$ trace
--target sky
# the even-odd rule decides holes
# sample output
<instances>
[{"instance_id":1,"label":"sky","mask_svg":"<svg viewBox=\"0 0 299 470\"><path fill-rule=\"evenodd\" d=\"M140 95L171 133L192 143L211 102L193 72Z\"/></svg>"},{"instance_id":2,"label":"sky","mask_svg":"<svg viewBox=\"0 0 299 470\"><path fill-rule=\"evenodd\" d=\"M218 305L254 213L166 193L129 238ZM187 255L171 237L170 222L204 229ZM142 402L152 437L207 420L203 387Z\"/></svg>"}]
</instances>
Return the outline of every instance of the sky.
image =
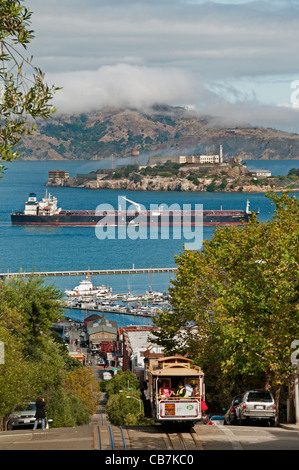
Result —
<instances>
[{"instance_id":1,"label":"sky","mask_svg":"<svg viewBox=\"0 0 299 470\"><path fill-rule=\"evenodd\" d=\"M236 122L274 128L299 133L299 0L263 0L259 1L231 0L219 0L212 2L201 0L83 0L25 0L24 4L33 12L31 26L35 33L35 38L28 49L28 55L34 55L34 64L45 72L47 83L61 86L62 90L56 93L54 104L58 107L58 113L79 113L99 110L108 106L137 108L143 111L157 103L189 107L202 114L207 114Z\"/></svg>"}]
</instances>

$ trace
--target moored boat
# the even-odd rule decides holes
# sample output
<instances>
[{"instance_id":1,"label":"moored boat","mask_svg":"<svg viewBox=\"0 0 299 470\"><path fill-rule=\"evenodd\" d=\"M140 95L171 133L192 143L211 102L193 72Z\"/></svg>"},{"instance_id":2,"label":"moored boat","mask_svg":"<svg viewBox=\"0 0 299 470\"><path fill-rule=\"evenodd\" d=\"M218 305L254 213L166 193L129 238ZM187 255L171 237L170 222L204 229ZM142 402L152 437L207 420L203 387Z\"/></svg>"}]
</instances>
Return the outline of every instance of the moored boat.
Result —
<instances>
[{"instance_id":1,"label":"moored boat","mask_svg":"<svg viewBox=\"0 0 299 470\"><path fill-rule=\"evenodd\" d=\"M90 275L87 275L85 280L80 281L79 285L70 290L65 290L65 293L67 297L87 297L85 296L93 297L97 297L107 295L111 293L111 290L106 287L107 286L101 285L103 286L94 287L90 279Z\"/></svg>"}]
</instances>

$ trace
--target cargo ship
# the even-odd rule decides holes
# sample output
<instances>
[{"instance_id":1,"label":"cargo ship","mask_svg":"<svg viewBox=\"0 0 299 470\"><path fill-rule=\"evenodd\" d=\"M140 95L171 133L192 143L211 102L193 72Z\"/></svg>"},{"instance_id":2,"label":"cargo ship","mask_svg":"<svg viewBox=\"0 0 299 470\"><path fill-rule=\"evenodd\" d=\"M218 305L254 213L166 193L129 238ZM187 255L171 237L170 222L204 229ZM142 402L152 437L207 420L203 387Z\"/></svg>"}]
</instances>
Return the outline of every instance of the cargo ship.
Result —
<instances>
[{"instance_id":1,"label":"cargo ship","mask_svg":"<svg viewBox=\"0 0 299 470\"><path fill-rule=\"evenodd\" d=\"M239 225L243 223L248 223L253 214L249 209L249 202L247 199L246 210L201 210L163 210L163 208L152 210L142 210L141 205L122 196L122 198L132 203L136 209L130 210L63 210L58 207L58 202L57 198L46 192L45 197L38 201L35 193L30 193L23 212L11 212L11 219L12 225L58 226L93 226L97 225L110 226L129 225L134 224L138 225L177 226L189 225L193 226L202 224L206 226L223 225Z\"/></svg>"}]
</instances>

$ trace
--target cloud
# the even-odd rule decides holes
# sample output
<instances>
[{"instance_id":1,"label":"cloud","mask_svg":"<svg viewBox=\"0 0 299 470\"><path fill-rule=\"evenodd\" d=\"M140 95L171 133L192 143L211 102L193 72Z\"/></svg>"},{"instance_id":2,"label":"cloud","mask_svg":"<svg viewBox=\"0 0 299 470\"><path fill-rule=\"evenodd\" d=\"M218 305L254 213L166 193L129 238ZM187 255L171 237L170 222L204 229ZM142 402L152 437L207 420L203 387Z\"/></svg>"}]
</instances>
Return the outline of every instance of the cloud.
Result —
<instances>
[{"instance_id":1,"label":"cloud","mask_svg":"<svg viewBox=\"0 0 299 470\"><path fill-rule=\"evenodd\" d=\"M280 125L296 130L298 115L294 109L282 108L279 103L288 102L289 82L299 79L298 52L299 30L299 2L295 0L265 0L261 1L229 0L208 1L200 0L113 0L86 0L83 5L80 0L49 0L45 3L38 0L25 0L33 12L32 25L37 37L30 45L29 54L34 56L35 64L46 73L47 83L65 87L57 95L55 100L60 112L84 112L109 106L144 108L156 103L177 104L193 104L199 110L222 116L227 112L229 117L259 125Z\"/></svg>"},{"instance_id":2,"label":"cloud","mask_svg":"<svg viewBox=\"0 0 299 470\"><path fill-rule=\"evenodd\" d=\"M84 6L77 0L52 1L28 0L34 12L32 25L36 32L37 39L33 44L39 65L45 72L81 70L95 70L104 65L116 65L130 56L137 63L150 67L175 67L194 72L213 80L228 77L257 76L265 74L295 73L298 69L296 58L299 35L298 2L278 2L274 5L266 1L239 3L196 2L190 3L182 0L146 1L121 0L105 1L86 0Z\"/></svg>"},{"instance_id":3,"label":"cloud","mask_svg":"<svg viewBox=\"0 0 299 470\"><path fill-rule=\"evenodd\" d=\"M229 125L233 126L249 124L253 126L268 127L298 133L299 129L298 123L299 121L299 108L286 106L265 104L252 101L231 103L227 101L219 99L217 102L209 103L202 111L209 115L215 116L214 121L216 124L218 119L219 125Z\"/></svg>"},{"instance_id":4,"label":"cloud","mask_svg":"<svg viewBox=\"0 0 299 470\"><path fill-rule=\"evenodd\" d=\"M166 103L170 105L185 104L194 100L197 85L191 75L183 71L172 68L165 68L137 66L126 64L120 64L113 66L104 66L95 71L83 71L47 75L48 81L64 88L56 94L54 105L58 107L58 111L62 113L77 113L97 110L106 107L128 107L140 109L145 109L156 103Z\"/></svg>"},{"instance_id":5,"label":"cloud","mask_svg":"<svg viewBox=\"0 0 299 470\"><path fill-rule=\"evenodd\" d=\"M58 107L58 114L71 113L79 113L97 111L107 107L124 108L134 108L146 113L154 104L182 105L190 105L190 108L199 114L213 116L212 125L221 126L252 125L277 128L294 132L298 132L298 108L294 106L261 103L254 94L247 93L245 89L243 94L232 85L224 92L222 87L217 87L210 89L197 77L180 69L170 68L149 67L126 64L120 64L112 66L104 66L95 71L84 71L55 74L49 74L48 79L64 88L55 95L54 105Z\"/></svg>"}]
</instances>

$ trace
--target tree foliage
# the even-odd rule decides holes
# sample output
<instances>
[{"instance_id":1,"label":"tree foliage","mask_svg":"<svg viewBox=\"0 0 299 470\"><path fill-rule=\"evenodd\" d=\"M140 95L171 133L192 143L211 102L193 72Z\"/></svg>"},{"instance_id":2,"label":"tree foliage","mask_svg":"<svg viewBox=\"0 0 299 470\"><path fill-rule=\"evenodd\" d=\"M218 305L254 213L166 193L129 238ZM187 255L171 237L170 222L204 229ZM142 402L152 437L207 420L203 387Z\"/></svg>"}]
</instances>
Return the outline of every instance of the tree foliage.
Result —
<instances>
[{"instance_id":1,"label":"tree foliage","mask_svg":"<svg viewBox=\"0 0 299 470\"><path fill-rule=\"evenodd\" d=\"M92 369L82 368L78 368L68 374L65 380L62 385L63 389L70 391L72 390L76 392L81 401L89 411L91 414L96 412L98 402L101 396L100 388L98 379L94 375Z\"/></svg>"},{"instance_id":2,"label":"tree foliage","mask_svg":"<svg viewBox=\"0 0 299 470\"><path fill-rule=\"evenodd\" d=\"M143 423L144 418L143 406L141 402L141 412L140 409L140 393L136 391L130 391L130 394L122 393L111 395L108 401L106 406L106 410L109 420L112 424L116 426L129 425L137 425ZM131 398L126 398L129 396Z\"/></svg>"},{"instance_id":3,"label":"tree foliage","mask_svg":"<svg viewBox=\"0 0 299 470\"><path fill-rule=\"evenodd\" d=\"M110 380L105 381L101 382L101 390L106 393L107 398L114 394L118 394L120 390L124 390L128 391L137 389L139 385L139 381L136 377L131 371L128 370L124 372L120 371Z\"/></svg>"},{"instance_id":4,"label":"tree foliage","mask_svg":"<svg viewBox=\"0 0 299 470\"><path fill-rule=\"evenodd\" d=\"M71 390L66 390L61 387L57 387L51 395L51 399L47 405L47 415L53 420L52 427L72 427L90 423L89 422L90 416L90 412L87 406L81 400L75 391Z\"/></svg>"},{"instance_id":5,"label":"tree foliage","mask_svg":"<svg viewBox=\"0 0 299 470\"><path fill-rule=\"evenodd\" d=\"M33 57L27 58L22 55L34 37L34 31L30 29L32 13L23 4L23 0L1 0L0 5L0 18L1 22L0 31L0 146L1 161L10 161L15 159L20 155L14 148L25 134L31 134L35 128L31 118L48 118L55 110L51 103L53 97L58 88L54 86L50 87L46 84L43 72L32 63ZM0 176L4 168L0 164Z\"/></svg>"},{"instance_id":6,"label":"tree foliage","mask_svg":"<svg viewBox=\"0 0 299 470\"><path fill-rule=\"evenodd\" d=\"M23 328L22 333L28 342L28 344L38 341L42 341L43 337L47 335L54 321L57 321L62 318L62 311L59 302L62 298L62 293L56 288L54 284L45 285L45 279L36 277L32 274L29 278L13 278L7 282L3 282L0 291L0 300L2 305L7 305L10 309L14 308L21 312Z\"/></svg>"},{"instance_id":7,"label":"tree foliage","mask_svg":"<svg viewBox=\"0 0 299 470\"><path fill-rule=\"evenodd\" d=\"M270 222L259 222L255 215L250 222L240 228L236 226L217 228L213 237L209 240L205 240L201 252L185 251L175 258L179 269L170 289L173 309L173 313L162 312L155 322L162 329L156 335L155 341L163 345L169 353L183 352L196 359L205 370L207 381L212 377L214 387L223 388L224 382L246 387L254 379L260 386L279 391L282 384L286 383L294 368L290 365L291 342L299 337L298 276L299 205L297 199L286 194L279 196L272 193L267 195L276 207Z\"/></svg>"},{"instance_id":8,"label":"tree foliage","mask_svg":"<svg viewBox=\"0 0 299 470\"><path fill-rule=\"evenodd\" d=\"M54 426L73 426L89 422L90 413L94 412L97 396L97 387L90 371L84 370L79 361L70 357L64 343L58 340L57 336L52 330L53 323L61 318L60 301L62 294L52 285L45 285L45 280L32 276L27 279L12 279L5 281L0 281L0 339L3 343L5 352L3 364L0 364L0 427L4 427L6 417L12 410L26 402L34 400L39 395L43 395L46 401L48 417L52 417Z\"/></svg>"},{"instance_id":9,"label":"tree foliage","mask_svg":"<svg viewBox=\"0 0 299 470\"><path fill-rule=\"evenodd\" d=\"M105 393L108 399L106 409L110 423L117 426L126 425L133 425L142 424L144 421L144 412L141 400L141 392L139 386L139 382L135 375L130 371L128 370L124 372L120 371L110 380L101 382L101 388ZM141 405L141 413L140 410L140 403Z\"/></svg>"}]
</instances>

